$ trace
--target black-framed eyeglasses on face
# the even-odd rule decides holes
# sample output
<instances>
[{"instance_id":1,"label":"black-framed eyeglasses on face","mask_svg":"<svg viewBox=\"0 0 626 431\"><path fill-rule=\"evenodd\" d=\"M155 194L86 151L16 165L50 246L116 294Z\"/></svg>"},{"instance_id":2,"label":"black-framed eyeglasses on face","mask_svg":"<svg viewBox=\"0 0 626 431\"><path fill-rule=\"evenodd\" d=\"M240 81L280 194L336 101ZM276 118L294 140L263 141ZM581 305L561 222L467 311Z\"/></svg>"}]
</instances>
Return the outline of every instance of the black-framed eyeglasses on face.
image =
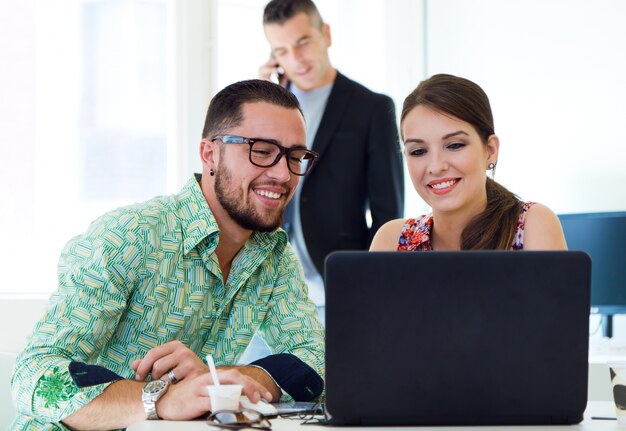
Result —
<instances>
[{"instance_id":1,"label":"black-framed eyeglasses on face","mask_svg":"<svg viewBox=\"0 0 626 431\"><path fill-rule=\"evenodd\" d=\"M300 147L295 147L287 148L280 145L275 141L267 139L249 138L233 135L216 135L211 138L212 141L219 140L225 144L249 144L249 159L252 164L259 167L270 167L276 165L284 154L288 162L287 165L290 172L299 176L303 176L309 173L314 163L318 156L316 152Z\"/></svg>"},{"instance_id":2,"label":"black-framed eyeglasses on face","mask_svg":"<svg viewBox=\"0 0 626 431\"><path fill-rule=\"evenodd\" d=\"M211 426L232 430L236 430L248 428L265 431L271 431L271 424L265 416L254 410L245 409L247 410L222 410L214 412L207 418L207 424Z\"/></svg>"}]
</instances>

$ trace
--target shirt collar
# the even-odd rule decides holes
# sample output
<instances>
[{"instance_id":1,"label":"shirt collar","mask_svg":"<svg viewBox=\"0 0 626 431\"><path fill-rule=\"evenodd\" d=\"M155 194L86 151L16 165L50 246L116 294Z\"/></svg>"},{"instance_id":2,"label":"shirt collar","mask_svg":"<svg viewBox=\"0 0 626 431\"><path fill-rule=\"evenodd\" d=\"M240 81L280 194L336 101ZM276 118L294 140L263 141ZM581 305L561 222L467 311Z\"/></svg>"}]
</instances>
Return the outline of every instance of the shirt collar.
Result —
<instances>
[{"instance_id":1,"label":"shirt collar","mask_svg":"<svg viewBox=\"0 0 626 431\"><path fill-rule=\"evenodd\" d=\"M206 238L207 240L207 247L214 249L219 242L219 235L220 231L218 225L202 191L199 183L201 175L196 173L186 184L178 195L176 196L178 204L178 215L181 224L183 237L183 250L186 255ZM287 242L287 234L281 227L275 231L267 233L265 232L254 232L250 240L264 248L271 248L277 246L285 246Z\"/></svg>"},{"instance_id":2,"label":"shirt collar","mask_svg":"<svg viewBox=\"0 0 626 431\"><path fill-rule=\"evenodd\" d=\"M183 239L183 248L184 254L187 254L203 240L208 237L210 242L214 242L216 247L219 233L219 228L203 194L199 184L200 175L191 178L185 185L178 195L176 195L178 216L181 224Z\"/></svg>"}]
</instances>

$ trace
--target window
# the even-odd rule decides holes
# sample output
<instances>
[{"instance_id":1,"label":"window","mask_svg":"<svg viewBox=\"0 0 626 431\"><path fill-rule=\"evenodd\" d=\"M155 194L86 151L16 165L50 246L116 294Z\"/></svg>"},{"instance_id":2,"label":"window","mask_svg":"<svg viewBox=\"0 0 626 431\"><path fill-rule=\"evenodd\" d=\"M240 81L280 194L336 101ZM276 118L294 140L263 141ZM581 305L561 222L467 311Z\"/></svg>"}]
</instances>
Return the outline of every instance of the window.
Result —
<instances>
[{"instance_id":1,"label":"window","mask_svg":"<svg viewBox=\"0 0 626 431\"><path fill-rule=\"evenodd\" d=\"M9 199L0 214L5 244L0 251L3 273L0 294L48 293L56 288L56 265L62 245L72 236L83 232L94 218L111 209L160 194L174 193L199 166L197 148L209 98L218 90L235 81L257 77L258 66L268 58L269 50L262 31L262 13L266 0L62 0L27 0L16 2L0 2L4 19L0 26L0 53L14 59L10 68L2 68L0 111L3 138L0 142L0 193ZM398 81L389 74L383 47L389 42L385 35L385 6L376 0L317 1L324 19L331 25L334 37L331 58L336 67L374 90L391 94L397 90L388 83ZM351 24L354 8L360 11L362 24L356 31ZM367 46L371 54L365 68L361 54L354 46ZM408 6L409 0L395 0L395 6ZM365 31L365 21L379 23Z\"/></svg>"},{"instance_id":2,"label":"window","mask_svg":"<svg viewBox=\"0 0 626 431\"><path fill-rule=\"evenodd\" d=\"M171 15L177 11L168 0L33 0L21 2L6 2L1 5L3 17L8 17L0 26L0 52L15 60L2 68L0 114L3 119L0 149L0 191L7 202L0 213L3 243L0 254L3 269L0 294L47 294L56 288L56 264L63 245L71 237L84 231L93 218L116 207L175 191L180 168L168 158L180 143L171 129L175 127L168 119L168 107L176 104L175 93L171 90L175 76L168 64L173 50L168 38L172 38Z\"/></svg>"}]
</instances>

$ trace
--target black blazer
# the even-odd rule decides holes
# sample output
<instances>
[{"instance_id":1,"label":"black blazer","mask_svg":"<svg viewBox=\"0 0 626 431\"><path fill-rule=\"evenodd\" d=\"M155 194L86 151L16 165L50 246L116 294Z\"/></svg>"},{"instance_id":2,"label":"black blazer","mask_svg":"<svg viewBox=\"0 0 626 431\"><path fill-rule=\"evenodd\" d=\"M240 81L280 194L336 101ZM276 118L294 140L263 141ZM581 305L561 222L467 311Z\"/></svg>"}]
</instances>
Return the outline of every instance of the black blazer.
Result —
<instances>
[{"instance_id":1,"label":"black blazer","mask_svg":"<svg viewBox=\"0 0 626 431\"><path fill-rule=\"evenodd\" d=\"M404 203L403 167L393 100L387 96L375 93L338 72L311 149L321 154L309 174L301 180L300 210L303 233L308 251L319 272L323 275L324 258L331 252L337 250L361 250L369 248L373 236L381 225L392 219L403 217ZM290 221L293 214L292 202L287 208L284 227L289 235L292 225ZM368 228L366 218L366 209L371 210L372 226Z\"/></svg>"}]
</instances>

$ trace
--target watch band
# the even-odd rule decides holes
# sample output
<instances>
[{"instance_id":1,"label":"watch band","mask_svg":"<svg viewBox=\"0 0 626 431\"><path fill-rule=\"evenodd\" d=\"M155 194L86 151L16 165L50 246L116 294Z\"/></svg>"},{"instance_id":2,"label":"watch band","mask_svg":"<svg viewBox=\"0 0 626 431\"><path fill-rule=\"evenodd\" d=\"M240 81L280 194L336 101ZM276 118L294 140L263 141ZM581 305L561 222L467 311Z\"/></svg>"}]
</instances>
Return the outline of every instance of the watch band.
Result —
<instances>
[{"instance_id":1,"label":"watch band","mask_svg":"<svg viewBox=\"0 0 626 431\"><path fill-rule=\"evenodd\" d=\"M160 419L158 415L157 416L156 405L156 401L152 401L150 400L148 401L144 401L144 409L146 413L146 416L147 420L158 420Z\"/></svg>"},{"instance_id":2,"label":"watch band","mask_svg":"<svg viewBox=\"0 0 626 431\"><path fill-rule=\"evenodd\" d=\"M160 418L157 413L156 407L156 403L167 390L170 383L161 379L148 382L144 385L142 392L142 401L147 420L159 420Z\"/></svg>"}]
</instances>

